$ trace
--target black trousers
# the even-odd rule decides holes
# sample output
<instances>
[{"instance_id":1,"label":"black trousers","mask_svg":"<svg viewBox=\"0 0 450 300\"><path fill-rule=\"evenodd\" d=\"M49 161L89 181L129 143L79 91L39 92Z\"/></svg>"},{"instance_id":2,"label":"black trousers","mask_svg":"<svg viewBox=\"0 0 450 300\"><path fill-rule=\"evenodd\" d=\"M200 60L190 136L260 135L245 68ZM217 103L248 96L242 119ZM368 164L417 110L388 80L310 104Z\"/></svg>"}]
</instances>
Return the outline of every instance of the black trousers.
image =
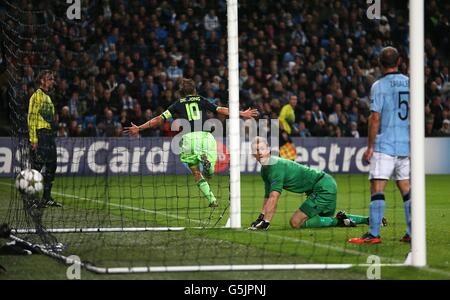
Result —
<instances>
[{"instance_id":1,"label":"black trousers","mask_svg":"<svg viewBox=\"0 0 450 300\"><path fill-rule=\"evenodd\" d=\"M31 158L32 168L37 170L41 172L44 178L44 197L50 197L52 182L54 181L57 165L56 136L52 130L46 129L38 129L36 132L38 140L37 150L31 152Z\"/></svg>"}]
</instances>

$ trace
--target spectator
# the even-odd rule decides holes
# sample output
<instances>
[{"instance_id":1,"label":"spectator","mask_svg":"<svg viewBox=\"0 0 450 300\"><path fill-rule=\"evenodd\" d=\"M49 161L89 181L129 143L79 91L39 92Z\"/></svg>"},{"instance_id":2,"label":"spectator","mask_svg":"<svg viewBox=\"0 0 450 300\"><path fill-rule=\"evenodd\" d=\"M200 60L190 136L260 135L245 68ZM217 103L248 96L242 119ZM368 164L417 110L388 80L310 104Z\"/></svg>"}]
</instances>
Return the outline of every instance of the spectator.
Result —
<instances>
[{"instance_id":1,"label":"spectator","mask_svg":"<svg viewBox=\"0 0 450 300\"><path fill-rule=\"evenodd\" d=\"M425 136L428 137L433 137L438 135L438 133L434 128L433 126L434 122L427 121L425 125Z\"/></svg>"},{"instance_id":2,"label":"spectator","mask_svg":"<svg viewBox=\"0 0 450 300\"><path fill-rule=\"evenodd\" d=\"M145 82L142 86L141 93L145 93L146 90L151 90L153 99L157 99L160 93L160 88L158 84L154 82L154 78L152 75L148 75L145 80Z\"/></svg>"},{"instance_id":3,"label":"spectator","mask_svg":"<svg viewBox=\"0 0 450 300\"><path fill-rule=\"evenodd\" d=\"M335 110L335 106L334 99L332 94L327 94L325 98L325 101L322 103L321 110L326 116L330 116Z\"/></svg>"},{"instance_id":4,"label":"spectator","mask_svg":"<svg viewBox=\"0 0 450 300\"><path fill-rule=\"evenodd\" d=\"M325 117L322 111L320 110L319 105L318 103L314 102L312 106L312 115L315 122L315 123L324 122L325 124Z\"/></svg>"},{"instance_id":5,"label":"spectator","mask_svg":"<svg viewBox=\"0 0 450 300\"><path fill-rule=\"evenodd\" d=\"M434 130L438 130L442 127L443 117L443 113L444 109L442 104L442 100L440 96L435 96L432 101L431 105L430 106L431 113L433 114L434 118L434 123L433 128Z\"/></svg>"},{"instance_id":6,"label":"spectator","mask_svg":"<svg viewBox=\"0 0 450 300\"><path fill-rule=\"evenodd\" d=\"M115 74L110 74L108 77L107 81L105 82L106 88L108 91L112 93L116 88L118 85Z\"/></svg>"},{"instance_id":7,"label":"spectator","mask_svg":"<svg viewBox=\"0 0 450 300\"><path fill-rule=\"evenodd\" d=\"M86 135L85 117L96 115L96 123L105 118L103 110L108 107L116 117L124 110L132 112L135 103L140 103L144 112L148 109L156 113L174 97L173 79L183 75L195 79L198 90L225 101L228 96L226 59L227 39L221 30L226 24L224 6L206 6L201 2L188 2L180 6L173 0L163 2L123 1L119 4L107 3L98 10L86 9L83 13L93 24L86 27L86 23L70 23L62 18L53 23L51 41L55 47L40 49L30 41L43 39L39 31L21 46L24 57L19 63L22 67L20 95L26 98L36 65L49 64L58 75L54 98L56 110L62 112L62 107L67 105L71 113L77 111L77 126L81 124ZM320 120L312 103L317 102L322 113L326 130L320 129L322 135L333 125L338 125L344 112L348 123L357 122L357 130L362 137L367 134L368 99L370 86L381 74L376 57L384 45L395 43L405 61L399 70L407 73L407 7L401 4L385 3L383 9L387 14L378 21L367 21L365 15L357 12L367 9L366 4L348 1L332 0L325 5L319 1L300 5L293 0L254 5L248 0L240 2L240 26L239 43L242 105L260 108L262 118L279 118L281 106L293 95L298 95L298 104L294 110L295 120L302 120L313 135L317 135L315 119ZM445 109L450 106L448 59L448 18L440 13L448 10L446 2L438 1L426 9L426 20L433 20L426 29L425 51L426 103L431 107L426 119L433 117L435 134L443 127ZM78 92L78 105L69 105L73 90ZM73 33L73 38L69 44L66 37ZM347 125L349 132L343 134L350 136L351 125ZM396 18L391 16L395 4Z\"/></svg>"},{"instance_id":8,"label":"spectator","mask_svg":"<svg viewBox=\"0 0 450 300\"><path fill-rule=\"evenodd\" d=\"M316 124L314 121L313 117L312 119L312 114L310 110L306 110L304 116L303 121L305 125L309 132L310 130L311 134L313 134L313 130Z\"/></svg>"},{"instance_id":9,"label":"spectator","mask_svg":"<svg viewBox=\"0 0 450 300\"><path fill-rule=\"evenodd\" d=\"M359 107L354 104L351 108L351 110L347 115L350 123L355 122L356 124L358 123L359 115Z\"/></svg>"},{"instance_id":10,"label":"spectator","mask_svg":"<svg viewBox=\"0 0 450 300\"><path fill-rule=\"evenodd\" d=\"M217 33L219 33L220 29L220 23L218 18L214 9L212 9L204 16L204 20L203 24L206 31L206 37L209 38L212 31L214 31Z\"/></svg>"},{"instance_id":11,"label":"spectator","mask_svg":"<svg viewBox=\"0 0 450 300\"><path fill-rule=\"evenodd\" d=\"M335 126L335 137L339 138L342 137L343 137L342 131L340 127L339 126Z\"/></svg>"},{"instance_id":12,"label":"spectator","mask_svg":"<svg viewBox=\"0 0 450 300\"><path fill-rule=\"evenodd\" d=\"M73 118L72 117L70 114L70 111L68 106L64 106L61 111L61 113L59 117L59 126L64 126L65 128L69 128L69 126Z\"/></svg>"},{"instance_id":13,"label":"spectator","mask_svg":"<svg viewBox=\"0 0 450 300\"><path fill-rule=\"evenodd\" d=\"M78 91L73 91L71 97L68 102L68 106L70 115L72 118L77 119L80 115L79 111L80 111L79 95Z\"/></svg>"},{"instance_id":14,"label":"spectator","mask_svg":"<svg viewBox=\"0 0 450 300\"><path fill-rule=\"evenodd\" d=\"M135 103L133 109L132 113L130 118L132 123L137 124L141 124L145 123L145 119L143 114L142 111L141 106L139 103Z\"/></svg>"},{"instance_id":15,"label":"spectator","mask_svg":"<svg viewBox=\"0 0 450 300\"><path fill-rule=\"evenodd\" d=\"M178 67L178 63L176 59L172 59L170 65L166 70L167 75L169 79L175 80L179 78L183 77L183 71L182 69Z\"/></svg>"},{"instance_id":16,"label":"spectator","mask_svg":"<svg viewBox=\"0 0 450 300\"><path fill-rule=\"evenodd\" d=\"M116 126L114 128L114 135L112 136L117 137L118 137L122 136L123 130L123 129L120 123L116 123Z\"/></svg>"},{"instance_id":17,"label":"spectator","mask_svg":"<svg viewBox=\"0 0 450 300\"><path fill-rule=\"evenodd\" d=\"M355 138L359 138L360 137L357 127L357 123L354 121L353 120L350 124L350 132L351 136Z\"/></svg>"},{"instance_id":18,"label":"spectator","mask_svg":"<svg viewBox=\"0 0 450 300\"><path fill-rule=\"evenodd\" d=\"M90 116L85 117L84 121L83 132L82 131L83 136L88 137L96 137L97 135L96 120L96 116L94 115Z\"/></svg>"},{"instance_id":19,"label":"spectator","mask_svg":"<svg viewBox=\"0 0 450 300\"><path fill-rule=\"evenodd\" d=\"M144 131L142 131L141 136L144 137L153 137L160 136L162 135L161 130L161 128L159 128L155 127L157 128L151 128ZM146 109L144 115L144 121L146 122L152 119L154 115L153 116L153 112L149 109Z\"/></svg>"},{"instance_id":20,"label":"spectator","mask_svg":"<svg viewBox=\"0 0 450 300\"><path fill-rule=\"evenodd\" d=\"M449 82L449 70L448 66L444 67L443 68L441 74L440 72L440 76L442 80L442 81L444 84Z\"/></svg>"},{"instance_id":21,"label":"spectator","mask_svg":"<svg viewBox=\"0 0 450 300\"><path fill-rule=\"evenodd\" d=\"M81 137L82 135L82 128L81 124L77 124L79 123L75 120L72 120L70 124L69 131L68 130L68 135L71 137Z\"/></svg>"},{"instance_id":22,"label":"spectator","mask_svg":"<svg viewBox=\"0 0 450 300\"><path fill-rule=\"evenodd\" d=\"M104 108L107 108L111 110L115 113L116 113L120 110L118 108L119 106L117 97L112 98L112 93L108 90L104 90L103 95L99 102L99 106L97 110L95 110L95 114L99 115L103 114ZM94 110L90 112L94 114Z\"/></svg>"},{"instance_id":23,"label":"spectator","mask_svg":"<svg viewBox=\"0 0 450 300\"><path fill-rule=\"evenodd\" d=\"M358 129L359 127L360 136L362 137L366 137L368 132L368 119L364 114L360 114L359 116Z\"/></svg>"},{"instance_id":24,"label":"spectator","mask_svg":"<svg viewBox=\"0 0 450 300\"><path fill-rule=\"evenodd\" d=\"M57 137L68 137L67 127L66 123L59 123L59 125L57 133Z\"/></svg>"},{"instance_id":25,"label":"spectator","mask_svg":"<svg viewBox=\"0 0 450 300\"><path fill-rule=\"evenodd\" d=\"M144 111L148 109L155 109L157 104L157 103L154 99L152 90L150 89L146 90L146 91L142 100L141 103L142 108ZM127 125L126 127L128 127Z\"/></svg>"},{"instance_id":26,"label":"spectator","mask_svg":"<svg viewBox=\"0 0 450 300\"><path fill-rule=\"evenodd\" d=\"M136 80L134 72L131 71L127 73L127 76L125 80L125 84L126 90L130 96L131 97L135 99L138 98L140 91L141 88L138 80Z\"/></svg>"},{"instance_id":27,"label":"spectator","mask_svg":"<svg viewBox=\"0 0 450 300\"><path fill-rule=\"evenodd\" d=\"M89 115L95 115L98 110L99 112L100 108L100 100L94 87L91 87L89 93L84 102L83 114L84 116Z\"/></svg>"},{"instance_id":28,"label":"spectator","mask_svg":"<svg viewBox=\"0 0 450 300\"><path fill-rule=\"evenodd\" d=\"M125 110L132 110L136 101L136 100L131 97L128 93L126 89L126 85L124 84L120 84L118 88L118 91L117 96L120 102L120 111Z\"/></svg>"},{"instance_id":29,"label":"spectator","mask_svg":"<svg viewBox=\"0 0 450 300\"><path fill-rule=\"evenodd\" d=\"M56 95L54 96L55 102L55 107L58 111L62 109L63 106L67 104L67 99L69 98L69 94L68 87L66 79L60 79L57 84L58 84L54 94Z\"/></svg>"},{"instance_id":30,"label":"spectator","mask_svg":"<svg viewBox=\"0 0 450 300\"><path fill-rule=\"evenodd\" d=\"M300 121L299 124L299 136L302 137L311 137L311 133L310 132L306 127L304 122L302 121Z\"/></svg>"},{"instance_id":31,"label":"spectator","mask_svg":"<svg viewBox=\"0 0 450 300\"><path fill-rule=\"evenodd\" d=\"M317 136L322 137L329 136L329 131L326 124L325 120L321 119L319 119L317 123L315 125L312 134L314 135L312 136Z\"/></svg>"},{"instance_id":32,"label":"spectator","mask_svg":"<svg viewBox=\"0 0 450 300\"><path fill-rule=\"evenodd\" d=\"M350 125L348 121L347 115L345 114L341 114L339 119L338 128L339 126L342 132L342 135L347 137L350 136L351 136L350 131Z\"/></svg>"},{"instance_id":33,"label":"spectator","mask_svg":"<svg viewBox=\"0 0 450 300\"><path fill-rule=\"evenodd\" d=\"M297 47L296 46L292 46L289 52L286 52L283 57L283 61L284 63L295 62L296 59L299 55L297 51Z\"/></svg>"},{"instance_id":34,"label":"spectator","mask_svg":"<svg viewBox=\"0 0 450 300\"><path fill-rule=\"evenodd\" d=\"M129 127L131 126L131 121L129 119L128 115L128 111L124 110L120 113L119 123L120 123L122 128Z\"/></svg>"},{"instance_id":35,"label":"spectator","mask_svg":"<svg viewBox=\"0 0 450 300\"><path fill-rule=\"evenodd\" d=\"M294 127L295 121L295 113L294 111L296 107L297 103L297 96L293 95L291 97L290 95L289 103L283 106L281 110L279 119L280 125L280 129L290 135L297 132L297 129L295 125Z\"/></svg>"},{"instance_id":36,"label":"spectator","mask_svg":"<svg viewBox=\"0 0 450 300\"><path fill-rule=\"evenodd\" d=\"M116 130L120 125L121 124L115 121L114 120L113 112L109 109L105 108L105 117L103 122L98 125L100 132L98 136L108 137L112 137L116 136Z\"/></svg>"},{"instance_id":37,"label":"spectator","mask_svg":"<svg viewBox=\"0 0 450 300\"><path fill-rule=\"evenodd\" d=\"M389 24L388 19L386 16L382 16L380 20L380 23L378 27L379 32L385 37L390 33L391 29Z\"/></svg>"},{"instance_id":38,"label":"spectator","mask_svg":"<svg viewBox=\"0 0 450 300\"><path fill-rule=\"evenodd\" d=\"M35 75L32 67L30 66L25 66L24 71L24 75L22 78L22 82L25 84L30 85L34 84L35 80Z\"/></svg>"},{"instance_id":39,"label":"spectator","mask_svg":"<svg viewBox=\"0 0 450 300\"><path fill-rule=\"evenodd\" d=\"M328 120L329 123L335 126L337 126L339 122L340 118L340 117L342 114L342 107L340 103L336 103L335 106L334 112L329 115Z\"/></svg>"},{"instance_id":40,"label":"spectator","mask_svg":"<svg viewBox=\"0 0 450 300\"><path fill-rule=\"evenodd\" d=\"M443 136L450 137L450 121L449 119L445 119L443 122L442 128L439 131L439 136Z\"/></svg>"}]
</instances>

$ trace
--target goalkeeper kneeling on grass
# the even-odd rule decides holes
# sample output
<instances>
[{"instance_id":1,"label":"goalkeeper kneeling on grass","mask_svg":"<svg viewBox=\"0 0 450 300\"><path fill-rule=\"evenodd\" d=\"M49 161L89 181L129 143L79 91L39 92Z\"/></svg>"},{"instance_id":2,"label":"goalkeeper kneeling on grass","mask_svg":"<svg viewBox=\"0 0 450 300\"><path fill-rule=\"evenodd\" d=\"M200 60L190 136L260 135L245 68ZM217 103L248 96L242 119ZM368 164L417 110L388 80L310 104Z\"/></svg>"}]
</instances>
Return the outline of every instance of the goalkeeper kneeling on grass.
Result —
<instances>
[{"instance_id":1,"label":"goalkeeper kneeling on grass","mask_svg":"<svg viewBox=\"0 0 450 300\"><path fill-rule=\"evenodd\" d=\"M254 230L258 229L267 230L274 215L279 198L283 189L296 193L306 193L307 197L306 201L296 210L290 220L291 227L298 228L339 227L354 227L358 224L369 224L369 217L352 215L340 211L334 216L336 207L337 191L337 187L336 182L333 177L326 173L300 164L293 161L270 155L270 149L267 140L261 137L256 137L252 142L252 154L262 166L261 173L265 186L265 192L264 201L261 213L257 219L252 223L249 229Z\"/></svg>"}]
</instances>

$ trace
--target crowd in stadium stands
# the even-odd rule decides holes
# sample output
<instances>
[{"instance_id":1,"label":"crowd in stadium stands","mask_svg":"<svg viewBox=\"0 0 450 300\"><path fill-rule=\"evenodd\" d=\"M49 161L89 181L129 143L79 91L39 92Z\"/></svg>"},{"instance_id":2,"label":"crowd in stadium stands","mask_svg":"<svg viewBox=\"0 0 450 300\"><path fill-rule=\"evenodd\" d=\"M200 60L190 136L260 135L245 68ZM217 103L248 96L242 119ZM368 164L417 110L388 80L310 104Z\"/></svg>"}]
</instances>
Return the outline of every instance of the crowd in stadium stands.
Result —
<instances>
[{"instance_id":1,"label":"crowd in stadium stands","mask_svg":"<svg viewBox=\"0 0 450 300\"><path fill-rule=\"evenodd\" d=\"M56 72L58 80L53 96L59 116L59 136L121 136L123 128L131 123L141 124L160 113L177 99L177 79L183 76L195 79L199 93L218 105L228 105L226 17L226 1L194 1L119 0L102 2L102 6L82 10L83 17L89 22L70 22L62 18L56 20L51 43L55 50L47 54L53 57L52 69ZM328 1L263 0L257 1L239 1L239 79L241 108L254 107L259 109L262 118L280 119L284 130L291 136L367 137L370 87L382 74L376 58L384 45L395 45L403 57L399 71L408 73L408 10L401 1L383 1L381 20L369 20L366 15L367 1L332 0ZM426 103L426 136L450 136L450 92L448 55L450 51L450 20L446 12L450 11L450 2L430 0L426 5ZM35 71L29 67L24 69L22 90L30 96ZM143 131L143 136L171 136L170 124L166 123L162 128Z\"/></svg>"}]
</instances>

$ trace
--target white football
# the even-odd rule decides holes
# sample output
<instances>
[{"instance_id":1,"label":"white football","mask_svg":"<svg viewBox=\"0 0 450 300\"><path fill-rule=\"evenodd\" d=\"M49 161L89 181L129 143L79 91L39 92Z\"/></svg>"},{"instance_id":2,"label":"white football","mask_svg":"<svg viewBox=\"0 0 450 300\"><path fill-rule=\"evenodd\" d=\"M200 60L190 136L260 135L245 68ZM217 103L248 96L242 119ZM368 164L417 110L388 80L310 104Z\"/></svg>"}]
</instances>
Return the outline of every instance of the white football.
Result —
<instances>
[{"instance_id":1,"label":"white football","mask_svg":"<svg viewBox=\"0 0 450 300\"><path fill-rule=\"evenodd\" d=\"M41 183L43 181L43 177L41 173L36 170L32 169L33 179L36 182Z\"/></svg>"},{"instance_id":2,"label":"white football","mask_svg":"<svg viewBox=\"0 0 450 300\"><path fill-rule=\"evenodd\" d=\"M33 169L24 169L17 175L15 185L18 190L22 193L29 195L34 195L41 192L43 189L43 178L42 174L38 171Z\"/></svg>"},{"instance_id":3,"label":"white football","mask_svg":"<svg viewBox=\"0 0 450 300\"><path fill-rule=\"evenodd\" d=\"M27 180L26 180L23 178L22 178L18 180L19 182L19 189L22 189L20 190L25 191L28 186L28 184Z\"/></svg>"}]
</instances>

